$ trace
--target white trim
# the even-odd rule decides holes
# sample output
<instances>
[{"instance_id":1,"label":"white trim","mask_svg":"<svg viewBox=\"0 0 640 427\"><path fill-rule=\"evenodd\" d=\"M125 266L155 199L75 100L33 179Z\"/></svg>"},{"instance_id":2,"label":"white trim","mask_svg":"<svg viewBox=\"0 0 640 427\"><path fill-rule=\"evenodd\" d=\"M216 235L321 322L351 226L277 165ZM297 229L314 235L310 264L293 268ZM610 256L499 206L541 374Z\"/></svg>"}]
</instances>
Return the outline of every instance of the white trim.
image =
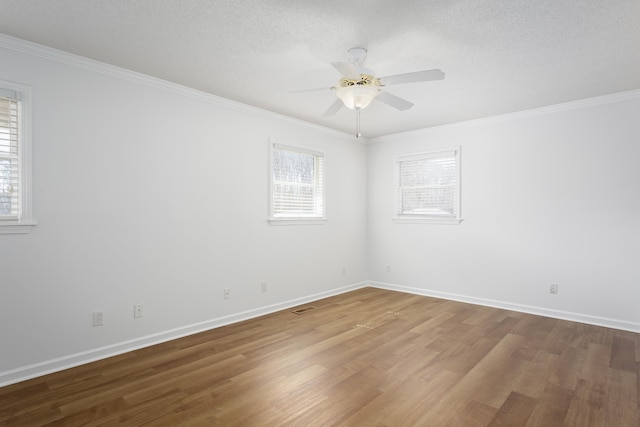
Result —
<instances>
[{"instance_id":1,"label":"white trim","mask_svg":"<svg viewBox=\"0 0 640 427\"><path fill-rule=\"evenodd\" d=\"M561 112L575 110L631 100L635 100L640 99L640 89L633 90L593 97L526 110L464 121L403 132L396 133L370 138L366 143L371 144L395 141L401 136L426 136L430 134L452 129L458 129L506 122Z\"/></svg>"},{"instance_id":2,"label":"white trim","mask_svg":"<svg viewBox=\"0 0 640 427\"><path fill-rule=\"evenodd\" d=\"M268 222L271 225L277 226L284 225L322 225L327 222L326 218L269 218Z\"/></svg>"},{"instance_id":3,"label":"white trim","mask_svg":"<svg viewBox=\"0 0 640 427\"><path fill-rule=\"evenodd\" d=\"M458 225L464 220L461 218L452 218L420 217L413 218L407 217L394 217L392 219L393 223L400 224L430 224L453 225Z\"/></svg>"},{"instance_id":4,"label":"white trim","mask_svg":"<svg viewBox=\"0 0 640 427\"><path fill-rule=\"evenodd\" d=\"M401 154L396 155L395 158L396 163L404 161L413 161L418 160L438 158L446 156L456 156L459 154L461 147L459 146L449 147L435 148L432 150L415 153Z\"/></svg>"},{"instance_id":5,"label":"white trim","mask_svg":"<svg viewBox=\"0 0 640 427\"><path fill-rule=\"evenodd\" d=\"M361 282L350 285L262 307L217 318L154 334L61 357L7 371L0 372L0 388L8 385L92 362L187 336L283 310L303 304L355 290L368 286L368 282Z\"/></svg>"},{"instance_id":6,"label":"white trim","mask_svg":"<svg viewBox=\"0 0 640 427\"><path fill-rule=\"evenodd\" d=\"M515 112L414 130L405 132L401 132L370 138L362 137L355 139L351 133L344 132L244 104L160 79L56 49L0 33L0 46L11 50L95 72L121 79L142 84L203 101L233 108L265 117L273 118L316 129L330 135L342 138L350 142L361 144L378 143L393 139L401 135L420 135L452 128L458 128L488 124L497 123L565 111L584 108L640 98L640 89L633 90L599 96Z\"/></svg>"},{"instance_id":7,"label":"white trim","mask_svg":"<svg viewBox=\"0 0 640 427\"><path fill-rule=\"evenodd\" d=\"M302 154L305 154L313 156L325 157L325 152L320 150L307 148L305 147L281 144L274 142L270 137L270 143L272 143L272 148L276 150L280 150L294 152Z\"/></svg>"},{"instance_id":8,"label":"white trim","mask_svg":"<svg viewBox=\"0 0 640 427\"><path fill-rule=\"evenodd\" d=\"M30 222L8 221L0 221L0 235L11 234L25 234L30 233L33 228L38 223L34 221Z\"/></svg>"},{"instance_id":9,"label":"white trim","mask_svg":"<svg viewBox=\"0 0 640 427\"><path fill-rule=\"evenodd\" d=\"M20 92L17 91L13 89L9 89L5 87L0 87L0 97L3 97L16 100L20 100L21 99Z\"/></svg>"},{"instance_id":10,"label":"white trim","mask_svg":"<svg viewBox=\"0 0 640 427\"><path fill-rule=\"evenodd\" d=\"M6 371L0 373L0 388L5 386L92 362L198 333L294 307L321 299L364 288L371 287L485 306L548 317L640 333L640 323L568 312L481 298L373 281L364 281L358 283L274 304L161 332L143 337L73 354L26 366Z\"/></svg>"},{"instance_id":11,"label":"white trim","mask_svg":"<svg viewBox=\"0 0 640 427\"><path fill-rule=\"evenodd\" d=\"M508 310L536 315L587 324L640 333L640 323L617 319L594 316L580 313L570 312L559 310L549 309L542 307L525 305L496 300L468 296L405 286L387 283L372 281L368 284L372 287L443 299Z\"/></svg>"},{"instance_id":12,"label":"white trim","mask_svg":"<svg viewBox=\"0 0 640 427\"><path fill-rule=\"evenodd\" d=\"M0 46L14 51L49 60L131 82L144 85L204 102L230 108L261 117L285 122L306 128L311 128L327 135L355 143L367 143L367 138L354 139L352 134L340 131L252 106L178 84L105 63L17 38L0 33Z\"/></svg>"}]
</instances>

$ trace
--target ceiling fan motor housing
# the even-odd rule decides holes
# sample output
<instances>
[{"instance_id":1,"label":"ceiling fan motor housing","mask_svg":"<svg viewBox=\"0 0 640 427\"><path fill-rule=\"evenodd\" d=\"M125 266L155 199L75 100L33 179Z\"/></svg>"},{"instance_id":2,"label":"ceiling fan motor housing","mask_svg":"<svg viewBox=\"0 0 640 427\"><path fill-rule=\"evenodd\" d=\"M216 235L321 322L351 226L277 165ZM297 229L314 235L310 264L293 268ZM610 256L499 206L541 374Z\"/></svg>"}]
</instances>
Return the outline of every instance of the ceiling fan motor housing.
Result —
<instances>
[{"instance_id":1,"label":"ceiling fan motor housing","mask_svg":"<svg viewBox=\"0 0 640 427\"><path fill-rule=\"evenodd\" d=\"M357 85L362 86L371 86L378 87L382 86L379 80L371 75L367 74L361 74L359 79L353 79L346 77L340 78L340 87L345 87Z\"/></svg>"}]
</instances>

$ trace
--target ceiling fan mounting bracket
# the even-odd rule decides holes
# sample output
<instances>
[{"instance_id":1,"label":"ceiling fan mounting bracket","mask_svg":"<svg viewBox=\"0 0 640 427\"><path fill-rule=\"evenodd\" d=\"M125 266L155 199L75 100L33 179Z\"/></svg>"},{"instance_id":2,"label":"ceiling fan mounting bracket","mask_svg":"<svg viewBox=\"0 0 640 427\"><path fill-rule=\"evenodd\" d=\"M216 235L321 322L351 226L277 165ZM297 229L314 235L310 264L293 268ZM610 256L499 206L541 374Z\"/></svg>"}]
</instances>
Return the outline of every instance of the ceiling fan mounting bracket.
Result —
<instances>
[{"instance_id":1,"label":"ceiling fan mounting bracket","mask_svg":"<svg viewBox=\"0 0 640 427\"><path fill-rule=\"evenodd\" d=\"M359 64L358 65L363 63L367 55L367 50L364 48L359 47L355 47L350 49L347 51L347 56L351 63L355 64Z\"/></svg>"}]
</instances>

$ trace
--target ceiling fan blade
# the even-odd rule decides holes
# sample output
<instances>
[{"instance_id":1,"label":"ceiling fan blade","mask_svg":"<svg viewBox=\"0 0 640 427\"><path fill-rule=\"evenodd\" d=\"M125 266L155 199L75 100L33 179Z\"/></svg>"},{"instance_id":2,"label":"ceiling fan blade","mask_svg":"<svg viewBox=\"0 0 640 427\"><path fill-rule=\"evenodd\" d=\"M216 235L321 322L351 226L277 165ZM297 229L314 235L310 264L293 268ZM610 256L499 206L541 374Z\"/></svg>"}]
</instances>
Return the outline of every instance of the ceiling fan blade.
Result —
<instances>
[{"instance_id":1,"label":"ceiling fan blade","mask_svg":"<svg viewBox=\"0 0 640 427\"><path fill-rule=\"evenodd\" d=\"M323 117L327 117L335 115L342 107L343 103L340 99L336 99L332 105L327 109L323 115Z\"/></svg>"},{"instance_id":2,"label":"ceiling fan blade","mask_svg":"<svg viewBox=\"0 0 640 427\"><path fill-rule=\"evenodd\" d=\"M446 74L439 69L433 69L431 70L426 70L408 73L400 74L393 75L379 78L380 82L384 85L389 85L398 84L427 81L440 80L444 79L445 75Z\"/></svg>"},{"instance_id":3,"label":"ceiling fan blade","mask_svg":"<svg viewBox=\"0 0 640 427\"><path fill-rule=\"evenodd\" d=\"M349 63L343 62L331 62L331 65L344 77L352 79L360 79L360 75L358 71L354 65Z\"/></svg>"},{"instance_id":4,"label":"ceiling fan blade","mask_svg":"<svg viewBox=\"0 0 640 427\"><path fill-rule=\"evenodd\" d=\"M399 110L404 111L410 109L414 104L406 100L395 95L391 94L387 92L380 91L376 97L375 100L382 102L390 106Z\"/></svg>"}]
</instances>

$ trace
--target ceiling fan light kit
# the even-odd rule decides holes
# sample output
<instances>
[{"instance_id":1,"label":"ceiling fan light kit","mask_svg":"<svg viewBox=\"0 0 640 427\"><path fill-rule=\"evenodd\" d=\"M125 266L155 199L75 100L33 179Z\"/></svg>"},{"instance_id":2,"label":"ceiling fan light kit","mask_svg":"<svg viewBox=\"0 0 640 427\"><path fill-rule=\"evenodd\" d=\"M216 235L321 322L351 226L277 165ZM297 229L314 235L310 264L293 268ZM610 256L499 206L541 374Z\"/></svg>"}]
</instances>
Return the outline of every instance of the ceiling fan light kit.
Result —
<instances>
[{"instance_id":1,"label":"ceiling fan light kit","mask_svg":"<svg viewBox=\"0 0 640 427\"><path fill-rule=\"evenodd\" d=\"M354 85L352 86L341 87L337 89L336 93L346 107L350 109L363 109L370 105L379 92L379 88L368 85Z\"/></svg>"}]
</instances>

